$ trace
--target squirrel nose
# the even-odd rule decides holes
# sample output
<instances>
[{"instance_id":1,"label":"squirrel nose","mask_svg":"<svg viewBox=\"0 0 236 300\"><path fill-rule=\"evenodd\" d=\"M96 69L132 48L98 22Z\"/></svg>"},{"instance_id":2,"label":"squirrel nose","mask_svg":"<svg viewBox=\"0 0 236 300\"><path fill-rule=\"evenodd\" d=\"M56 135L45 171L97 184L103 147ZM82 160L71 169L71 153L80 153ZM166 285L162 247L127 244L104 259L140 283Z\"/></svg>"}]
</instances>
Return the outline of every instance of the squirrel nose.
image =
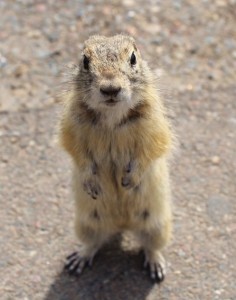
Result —
<instances>
[{"instance_id":1,"label":"squirrel nose","mask_svg":"<svg viewBox=\"0 0 236 300\"><path fill-rule=\"evenodd\" d=\"M119 92L120 92L121 88L122 87L106 86L102 86L101 88L100 86L100 91L103 95L108 96L112 96L116 97Z\"/></svg>"}]
</instances>

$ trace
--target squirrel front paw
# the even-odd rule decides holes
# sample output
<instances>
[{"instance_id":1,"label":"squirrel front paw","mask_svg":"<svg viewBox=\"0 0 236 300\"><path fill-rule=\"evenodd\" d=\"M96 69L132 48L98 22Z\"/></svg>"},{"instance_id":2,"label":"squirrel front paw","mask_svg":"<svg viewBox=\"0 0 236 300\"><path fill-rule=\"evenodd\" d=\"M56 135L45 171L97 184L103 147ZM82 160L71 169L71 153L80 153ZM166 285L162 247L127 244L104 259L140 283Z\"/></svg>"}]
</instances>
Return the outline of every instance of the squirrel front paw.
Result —
<instances>
[{"instance_id":1,"label":"squirrel front paw","mask_svg":"<svg viewBox=\"0 0 236 300\"><path fill-rule=\"evenodd\" d=\"M122 187L129 189L133 188L139 185L141 180L141 179L138 172L137 167L136 165L136 167L133 165L135 164L130 161L125 167L123 171L122 177L121 179L121 183Z\"/></svg>"},{"instance_id":2,"label":"squirrel front paw","mask_svg":"<svg viewBox=\"0 0 236 300\"><path fill-rule=\"evenodd\" d=\"M85 192L86 191L93 199L97 199L101 193L102 191L100 186L96 180L95 178L91 178L89 179L88 179L83 182L83 187Z\"/></svg>"}]
</instances>

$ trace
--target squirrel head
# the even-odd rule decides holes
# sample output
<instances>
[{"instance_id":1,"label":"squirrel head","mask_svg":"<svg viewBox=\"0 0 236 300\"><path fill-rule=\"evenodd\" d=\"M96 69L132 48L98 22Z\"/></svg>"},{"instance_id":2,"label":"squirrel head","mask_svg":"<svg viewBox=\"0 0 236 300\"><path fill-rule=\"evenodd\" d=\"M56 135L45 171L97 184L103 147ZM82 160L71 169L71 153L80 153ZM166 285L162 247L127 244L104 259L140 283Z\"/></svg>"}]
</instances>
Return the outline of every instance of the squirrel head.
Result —
<instances>
[{"instance_id":1,"label":"squirrel head","mask_svg":"<svg viewBox=\"0 0 236 300\"><path fill-rule=\"evenodd\" d=\"M76 76L75 81L76 89L79 93L81 97L81 101L84 101L88 107L100 112L109 111L109 113L118 112L125 113L136 106L141 100L141 92L150 81L150 73L146 63L142 58L133 38L125 35L116 35L112 37L98 36L91 36L85 43L79 65L79 70Z\"/></svg>"}]
</instances>

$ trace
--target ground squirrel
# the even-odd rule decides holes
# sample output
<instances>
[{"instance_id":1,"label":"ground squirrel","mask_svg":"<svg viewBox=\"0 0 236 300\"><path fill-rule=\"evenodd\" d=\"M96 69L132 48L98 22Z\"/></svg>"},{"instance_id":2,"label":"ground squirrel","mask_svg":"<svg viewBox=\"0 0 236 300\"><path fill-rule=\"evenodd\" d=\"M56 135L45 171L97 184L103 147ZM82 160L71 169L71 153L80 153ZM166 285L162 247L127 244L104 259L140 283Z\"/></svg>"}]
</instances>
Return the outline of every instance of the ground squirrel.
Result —
<instances>
[{"instance_id":1,"label":"ground squirrel","mask_svg":"<svg viewBox=\"0 0 236 300\"><path fill-rule=\"evenodd\" d=\"M165 261L160 251L171 238L171 214L169 176L167 161L168 154L172 143L172 135L163 104L158 94L154 77L147 64L142 58L133 38L122 35L117 35L113 37L92 36L85 43L81 59L73 83L73 89L66 98L63 115L61 119L59 137L62 145L73 159L73 186L76 205L76 232L81 244L79 251L69 256L67 260L66 267L69 271L80 274L86 265L92 262L94 256L100 247L113 235L124 230L131 230L138 237L145 254L145 265L149 267L151 277L158 281L163 280L165 275Z\"/></svg>"}]
</instances>

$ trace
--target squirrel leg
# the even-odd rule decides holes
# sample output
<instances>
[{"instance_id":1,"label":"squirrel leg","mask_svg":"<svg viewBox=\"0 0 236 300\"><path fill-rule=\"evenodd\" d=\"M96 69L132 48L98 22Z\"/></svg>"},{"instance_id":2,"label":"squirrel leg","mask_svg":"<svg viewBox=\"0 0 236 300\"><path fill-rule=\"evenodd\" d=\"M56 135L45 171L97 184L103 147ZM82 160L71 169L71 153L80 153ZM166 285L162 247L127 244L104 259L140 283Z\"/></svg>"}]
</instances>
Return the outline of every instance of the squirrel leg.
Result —
<instances>
[{"instance_id":1,"label":"squirrel leg","mask_svg":"<svg viewBox=\"0 0 236 300\"><path fill-rule=\"evenodd\" d=\"M92 162L87 163L87 166L83 168L81 173L80 174L80 180L82 181L83 189L92 199L96 199L100 197L102 193L102 191L101 187L99 183L98 168L95 162L92 161Z\"/></svg>"},{"instance_id":2,"label":"squirrel leg","mask_svg":"<svg viewBox=\"0 0 236 300\"><path fill-rule=\"evenodd\" d=\"M137 160L130 160L123 168L121 176L121 185L123 188L130 189L137 187L140 183L146 169L146 162L144 165L144 163Z\"/></svg>"},{"instance_id":3,"label":"squirrel leg","mask_svg":"<svg viewBox=\"0 0 236 300\"><path fill-rule=\"evenodd\" d=\"M76 224L76 232L79 239L79 245L78 250L67 257L65 265L65 269L71 274L80 275L86 266L92 266L93 261L94 257L101 246L108 240L112 233L108 232L99 231L99 228L95 229L89 225L85 225L77 221Z\"/></svg>"},{"instance_id":4,"label":"squirrel leg","mask_svg":"<svg viewBox=\"0 0 236 300\"><path fill-rule=\"evenodd\" d=\"M168 243L170 239L171 235L171 222L167 221L166 223L159 226L150 230L143 230L137 234L144 250L145 258L144 267L149 267L150 275L153 280L160 282L164 280L166 272L166 267L165 260L161 253L161 251Z\"/></svg>"}]
</instances>

